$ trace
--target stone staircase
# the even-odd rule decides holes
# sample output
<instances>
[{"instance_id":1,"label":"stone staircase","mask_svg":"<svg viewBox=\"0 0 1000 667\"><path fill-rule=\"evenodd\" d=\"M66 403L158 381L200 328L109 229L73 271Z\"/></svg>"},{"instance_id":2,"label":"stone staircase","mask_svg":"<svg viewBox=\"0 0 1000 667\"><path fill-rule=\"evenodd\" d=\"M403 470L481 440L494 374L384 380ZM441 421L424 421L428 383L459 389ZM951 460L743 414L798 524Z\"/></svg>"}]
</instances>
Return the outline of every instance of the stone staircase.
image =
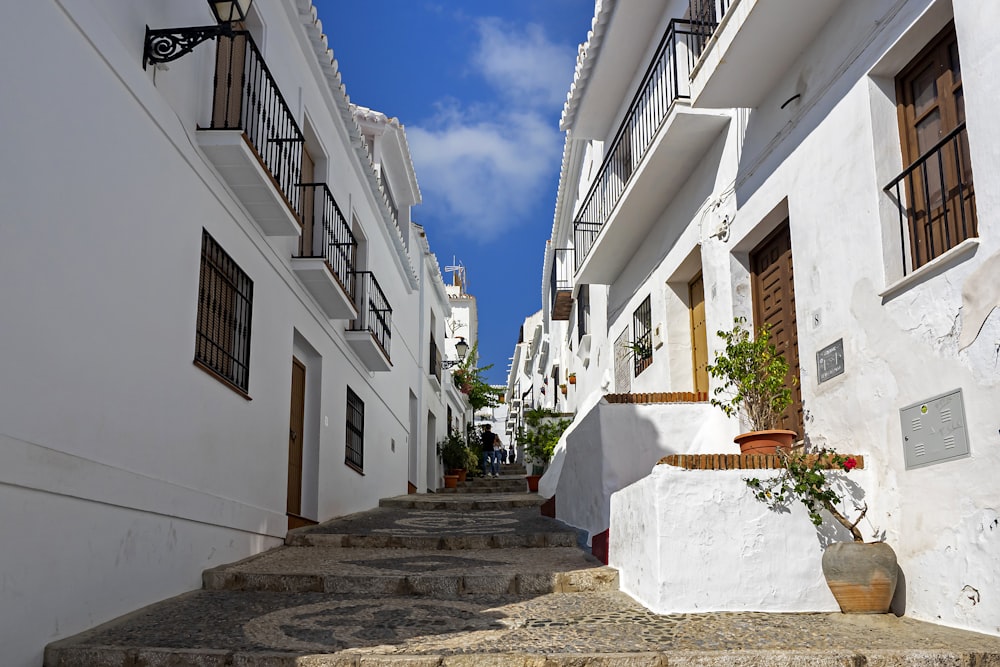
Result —
<instances>
[{"instance_id":1,"label":"stone staircase","mask_svg":"<svg viewBox=\"0 0 1000 667\"><path fill-rule=\"evenodd\" d=\"M523 463L515 463L513 464L501 464L499 477L495 478L479 476L469 477L463 482L459 482L458 486L452 489L446 488L439 489L437 493L480 494L503 493L524 493L527 489L527 484L525 480L526 472Z\"/></svg>"},{"instance_id":2,"label":"stone staircase","mask_svg":"<svg viewBox=\"0 0 1000 667\"><path fill-rule=\"evenodd\" d=\"M202 589L158 603L46 648L45 667L644 667L828 666L939 667L946 665L1000 665L1000 639L887 615L716 613L656 615L617 590L617 573L578 547L578 532L540 514L541 499L535 494L502 491L503 486L486 483L467 493L411 495L384 499L377 509L290 531L284 547L204 572Z\"/></svg>"}]
</instances>

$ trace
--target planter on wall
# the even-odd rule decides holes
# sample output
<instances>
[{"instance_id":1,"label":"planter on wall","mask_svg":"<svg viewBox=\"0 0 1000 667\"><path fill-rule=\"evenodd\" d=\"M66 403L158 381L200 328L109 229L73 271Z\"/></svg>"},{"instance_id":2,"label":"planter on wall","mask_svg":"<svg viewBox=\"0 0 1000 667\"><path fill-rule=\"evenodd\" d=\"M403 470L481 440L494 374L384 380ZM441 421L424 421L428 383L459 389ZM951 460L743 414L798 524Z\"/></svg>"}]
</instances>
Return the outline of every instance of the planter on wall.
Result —
<instances>
[{"instance_id":1,"label":"planter on wall","mask_svg":"<svg viewBox=\"0 0 1000 667\"><path fill-rule=\"evenodd\" d=\"M741 434L734 438L734 442L740 445L741 454L774 454L778 448L789 450L798 434L794 431L777 429L775 430L753 431Z\"/></svg>"},{"instance_id":2,"label":"planter on wall","mask_svg":"<svg viewBox=\"0 0 1000 667\"><path fill-rule=\"evenodd\" d=\"M844 613L882 614L888 612L897 582L898 567L895 553L888 544L881 542L873 543L844 542L832 544L825 549L822 559L822 569L830 589Z\"/></svg>"}]
</instances>

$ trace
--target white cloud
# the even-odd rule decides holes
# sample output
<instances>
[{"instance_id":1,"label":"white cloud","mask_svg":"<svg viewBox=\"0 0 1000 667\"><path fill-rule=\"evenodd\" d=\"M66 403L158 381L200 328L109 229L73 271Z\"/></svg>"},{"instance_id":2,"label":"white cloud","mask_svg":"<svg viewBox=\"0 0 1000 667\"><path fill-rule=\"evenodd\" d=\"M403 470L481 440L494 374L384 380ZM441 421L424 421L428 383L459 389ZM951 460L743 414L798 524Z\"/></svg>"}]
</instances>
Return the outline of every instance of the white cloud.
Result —
<instances>
[{"instance_id":1,"label":"white cloud","mask_svg":"<svg viewBox=\"0 0 1000 667\"><path fill-rule=\"evenodd\" d=\"M473 57L473 62L482 74L494 87L511 95L516 102L532 106L560 108L565 100L573 72L575 52L571 49L550 42L541 26L529 23L520 34L511 26L495 18L485 18L478 21L479 46Z\"/></svg>"},{"instance_id":2,"label":"white cloud","mask_svg":"<svg viewBox=\"0 0 1000 667\"><path fill-rule=\"evenodd\" d=\"M498 103L463 106L453 100L440 103L436 117L422 126L408 125L407 135L424 201L416 215L426 213L447 221L451 232L486 242L523 223L536 224L540 221L526 219L542 197L550 195L549 184L558 170L563 141L556 122L572 73L574 49L552 44L538 25L528 25L519 33L497 19L481 19L478 24L479 42L470 60L482 77L496 90Z\"/></svg>"}]
</instances>

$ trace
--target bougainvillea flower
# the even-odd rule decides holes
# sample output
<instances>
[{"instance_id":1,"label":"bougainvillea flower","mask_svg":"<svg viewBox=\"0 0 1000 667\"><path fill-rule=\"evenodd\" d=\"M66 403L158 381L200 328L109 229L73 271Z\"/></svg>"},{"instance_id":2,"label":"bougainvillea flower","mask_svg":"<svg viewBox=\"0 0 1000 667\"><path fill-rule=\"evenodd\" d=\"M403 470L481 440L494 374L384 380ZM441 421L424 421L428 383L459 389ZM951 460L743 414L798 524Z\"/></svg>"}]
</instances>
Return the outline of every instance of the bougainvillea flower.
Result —
<instances>
[{"instance_id":1,"label":"bougainvillea flower","mask_svg":"<svg viewBox=\"0 0 1000 667\"><path fill-rule=\"evenodd\" d=\"M857 467L857 462L856 458L852 457L848 457L843 463L843 467L845 471L849 471Z\"/></svg>"}]
</instances>

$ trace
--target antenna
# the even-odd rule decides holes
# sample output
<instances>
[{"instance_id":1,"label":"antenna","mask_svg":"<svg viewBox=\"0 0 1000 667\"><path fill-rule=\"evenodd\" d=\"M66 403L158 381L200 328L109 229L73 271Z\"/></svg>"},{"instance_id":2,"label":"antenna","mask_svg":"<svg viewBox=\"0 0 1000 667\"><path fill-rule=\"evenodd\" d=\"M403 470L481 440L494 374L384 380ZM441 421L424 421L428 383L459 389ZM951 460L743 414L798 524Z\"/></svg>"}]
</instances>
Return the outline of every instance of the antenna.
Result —
<instances>
[{"instance_id":1,"label":"antenna","mask_svg":"<svg viewBox=\"0 0 1000 667\"><path fill-rule=\"evenodd\" d=\"M466 293L467 281L466 269L461 261L457 261L453 254L453 263L445 267L445 272L450 272L452 275L452 285L461 287L460 293Z\"/></svg>"}]
</instances>

